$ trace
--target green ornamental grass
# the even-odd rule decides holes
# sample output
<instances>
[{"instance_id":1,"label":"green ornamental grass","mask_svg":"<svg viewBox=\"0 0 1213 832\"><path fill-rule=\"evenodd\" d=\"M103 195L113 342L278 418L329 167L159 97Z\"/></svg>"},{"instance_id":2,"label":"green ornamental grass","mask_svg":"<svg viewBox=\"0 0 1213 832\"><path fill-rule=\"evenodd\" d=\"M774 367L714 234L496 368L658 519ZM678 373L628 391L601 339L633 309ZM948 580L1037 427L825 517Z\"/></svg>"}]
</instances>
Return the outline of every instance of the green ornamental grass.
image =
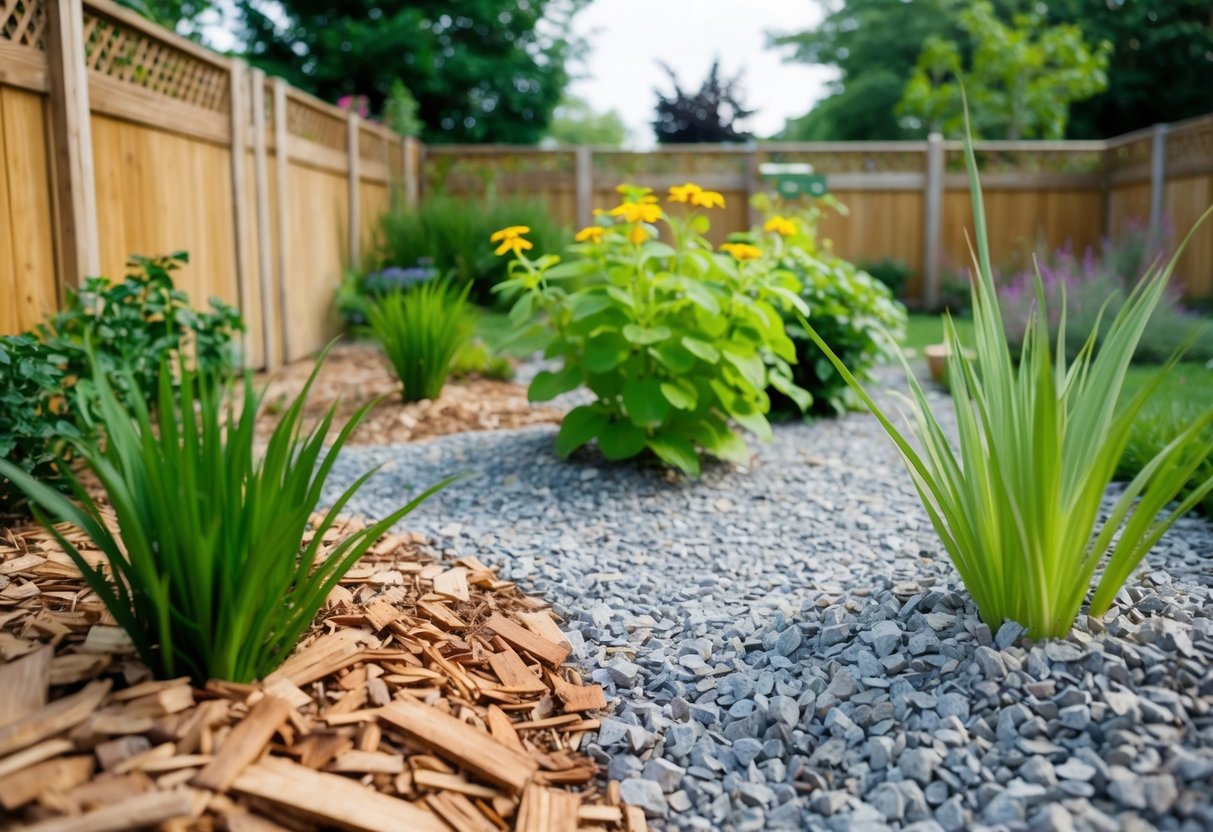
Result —
<instances>
[{"instance_id":1,"label":"green ornamental grass","mask_svg":"<svg viewBox=\"0 0 1213 832\"><path fill-rule=\"evenodd\" d=\"M0 472L28 495L42 523L52 532L121 627L129 634L142 660L160 679L188 675L200 684L211 677L245 683L266 676L288 656L337 582L380 535L451 480L437 484L382 520L346 538L324 557L320 543L340 512L376 469L355 480L313 528L311 543L301 544L339 451L374 401L357 411L325 449L326 439L335 417L334 405L311 431L303 431L301 410L320 365L278 422L262 454L256 453L254 426L259 405L250 374L245 375L242 399L225 405L223 390L203 380L182 361L175 374L167 362L161 367L155 412L133 383L125 405L120 401L90 348L96 397L92 416L105 435L104 447L85 441L74 442L80 460L97 477L117 520L116 533L104 523L99 502L69 473L73 501L5 461L0 461ZM82 529L105 555L110 569L92 566L51 522L65 522Z\"/></svg>"},{"instance_id":2,"label":"green ornamental grass","mask_svg":"<svg viewBox=\"0 0 1213 832\"><path fill-rule=\"evenodd\" d=\"M1213 490L1213 475L1191 487L1193 475L1213 449L1206 427L1213 423L1213 407L1200 414L1143 466L1113 502L1110 515L1103 513L1104 499L1139 412L1164 378L1164 371L1118 407L1125 376L1144 329L1163 296L1178 255L1148 270L1096 345L1098 323L1071 364L1065 358L1064 298L1056 356L1050 343L1043 288L1038 276L1037 301L1018 360L1008 346L991 268L981 193L971 143L965 143L976 231L976 275L971 288L976 358L967 360L951 321L944 324L950 350L949 373L958 427L956 444L943 430L913 373L906 365L914 417L913 440L899 429L806 321L806 330L878 419L899 448L926 511L986 623L995 628L1008 618L1023 624L1032 638L1064 636L1072 625L1094 579L1088 613L1102 616L1134 569L1173 522Z\"/></svg>"},{"instance_id":3,"label":"green ornamental grass","mask_svg":"<svg viewBox=\"0 0 1213 832\"><path fill-rule=\"evenodd\" d=\"M469 328L467 319L469 283L460 288L446 280L435 280L405 291L393 291L369 303L366 312L369 330L386 355L401 383L403 399L407 402L438 398L450 372L452 361L469 336Z\"/></svg>"}]
</instances>

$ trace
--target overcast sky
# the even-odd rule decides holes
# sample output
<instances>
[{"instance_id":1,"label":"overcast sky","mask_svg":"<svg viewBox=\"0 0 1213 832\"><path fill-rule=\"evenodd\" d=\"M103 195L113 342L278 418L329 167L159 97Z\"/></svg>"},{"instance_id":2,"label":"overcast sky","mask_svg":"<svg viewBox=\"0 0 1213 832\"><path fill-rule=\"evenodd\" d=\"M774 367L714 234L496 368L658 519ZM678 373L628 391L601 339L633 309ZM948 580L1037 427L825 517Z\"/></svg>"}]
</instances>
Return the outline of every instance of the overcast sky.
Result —
<instances>
[{"instance_id":1,"label":"overcast sky","mask_svg":"<svg viewBox=\"0 0 1213 832\"><path fill-rule=\"evenodd\" d=\"M575 29L590 41L590 52L584 70L587 76L575 82L570 90L600 110L616 109L628 124L634 142L643 147L654 143L651 126L656 102L655 86L669 92L669 82L657 61L667 62L675 71L684 89L697 90L716 56L728 76L743 70L742 103L757 111L745 127L763 137L781 129L786 118L803 114L824 95L825 83L832 77L833 69L782 62L782 51L766 47L767 31L799 31L816 25L823 13L817 0L594 0L575 20Z\"/></svg>"}]
</instances>

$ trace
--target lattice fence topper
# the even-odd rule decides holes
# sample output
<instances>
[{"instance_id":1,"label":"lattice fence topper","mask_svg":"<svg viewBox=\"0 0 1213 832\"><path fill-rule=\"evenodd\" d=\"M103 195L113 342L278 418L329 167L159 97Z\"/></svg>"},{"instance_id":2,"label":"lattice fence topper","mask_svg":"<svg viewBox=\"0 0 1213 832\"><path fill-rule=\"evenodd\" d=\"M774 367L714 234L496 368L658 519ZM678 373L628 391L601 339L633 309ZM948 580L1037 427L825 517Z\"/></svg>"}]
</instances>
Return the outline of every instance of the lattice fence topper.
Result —
<instances>
[{"instance_id":1,"label":"lattice fence topper","mask_svg":"<svg viewBox=\"0 0 1213 832\"><path fill-rule=\"evenodd\" d=\"M227 113L230 105L229 73L222 67L205 61L160 41L145 33L128 28L122 24L86 11L84 21L85 64L88 68L102 74L208 110Z\"/></svg>"},{"instance_id":2,"label":"lattice fence topper","mask_svg":"<svg viewBox=\"0 0 1213 832\"><path fill-rule=\"evenodd\" d=\"M286 115L287 131L292 135L344 152L347 147L347 122L345 118L333 115L288 95L287 100Z\"/></svg>"},{"instance_id":3,"label":"lattice fence topper","mask_svg":"<svg viewBox=\"0 0 1213 832\"><path fill-rule=\"evenodd\" d=\"M41 0L0 0L0 40L11 42L19 46L25 46L40 50L45 50L44 35L46 24L46 15Z\"/></svg>"},{"instance_id":4,"label":"lattice fence topper","mask_svg":"<svg viewBox=\"0 0 1213 832\"><path fill-rule=\"evenodd\" d=\"M1177 127L1168 133L1166 139L1166 158L1168 165L1192 161L1213 162L1213 121L1202 120L1198 122Z\"/></svg>"},{"instance_id":5,"label":"lattice fence topper","mask_svg":"<svg viewBox=\"0 0 1213 832\"><path fill-rule=\"evenodd\" d=\"M358 131L359 141L359 154L360 158L379 161L385 161L386 157L385 142L384 138L381 134L367 130L361 129Z\"/></svg>"},{"instance_id":6,"label":"lattice fence topper","mask_svg":"<svg viewBox=\"0 0 1213 832\"><path fill-rule=\"evenodd\" d=\"M806 162L812 164L817 173L887 173L924 172L926 168L926 154L921 150L888 150L876 151L860 149L853 150L792 151L776 150L762 153L762 162L785 163Z\"/></svg>"},{"instance_id":7,"label":"lattice fence topper","mask_svg":"<svg viewBox=\"0 0 1213 832\"><path fill-rule=\"evenodd\" d=\"M1147 136L1129 143L1111 148L1106 151L1105 164L1108 170L1119 170L1149 165L1152 153L1152 138Z\"/></svg>"}]
</instances>

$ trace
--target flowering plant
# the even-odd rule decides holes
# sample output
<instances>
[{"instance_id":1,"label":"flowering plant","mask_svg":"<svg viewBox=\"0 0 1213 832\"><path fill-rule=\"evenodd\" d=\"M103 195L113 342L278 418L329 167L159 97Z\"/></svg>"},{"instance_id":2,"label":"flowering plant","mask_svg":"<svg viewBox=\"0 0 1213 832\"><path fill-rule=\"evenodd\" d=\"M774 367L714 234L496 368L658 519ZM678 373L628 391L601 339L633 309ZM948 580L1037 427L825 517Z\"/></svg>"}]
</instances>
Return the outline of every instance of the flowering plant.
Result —
<instances>
[{"instance_id":1,"label":"flowering plant","mask_svg":"<svg viewBox=\"0 0 1213 832\"><path fill-rule=\"evenodd\" d=\"M806 311L795 276L777 266L767 250L749 243L726 243L717 252L704 236L709 228L708 210L724 206L723 195L689 183L669 189L668 202L686 204L689 212L669 214L648 187L620 186L621 204L599 213L595 224L579 230L564 262L556 253L532 255L525 227L507 227L492 236L499 255L513 254L509 276L497 289L515 300L510 317L518 327L545 315L555 333L547 356L563 361L560 371L539 373L530 386L531 400L544 401L584 385L596 399L571 411L562 422L556 449L563 458L594 439L607 459L625 459L648 451L690 476L700 473L700 450L727 460L747 462L750 454L735 425L767 441L770 437L768 387L807 403L808 396L793 383L788 365L796 360L796 349L785 330L781 312L787 307Z\"/></svg>"}]
</instances>

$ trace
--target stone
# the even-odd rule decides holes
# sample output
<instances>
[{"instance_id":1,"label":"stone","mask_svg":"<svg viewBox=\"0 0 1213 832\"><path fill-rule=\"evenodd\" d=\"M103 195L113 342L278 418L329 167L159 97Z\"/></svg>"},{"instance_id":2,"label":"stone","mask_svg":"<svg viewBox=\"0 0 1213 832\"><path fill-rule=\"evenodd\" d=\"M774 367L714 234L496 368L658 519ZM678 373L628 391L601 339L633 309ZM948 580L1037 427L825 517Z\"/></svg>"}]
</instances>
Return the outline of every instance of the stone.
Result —
<instances>
[{"instance_id":1,"label":"stone","mask_svg":"<svg viewBox=\"0 0 1213 832\"><path fill-rule=\"evenodd\" d=\"M996 824L1011 825L1021 823L1025 816L1025 810L1022 803L1004 791L998 794L986 804L982 811L982 819L989 823Z\"/></svg>"},{"instance_id":2,"label":"stone","mask_svg":"<svg viewBox=\"0 0 1213 832\"><path fill-rule=\"evenodd\" d=\"M663 759L655 758L645 763L642 772L642 778L658 783L664 793L671 793L677 789L686 773L685 769Z\"/></svg>"},{"instance_id":3,"label":"stone","mask_svg":"<svg viewBox=\"0 0 1213 832\"><path fill-rule=\"evenodd\" d=\"M659 784L651 780L633 778L622 781L620 785L620 796L624 803L641 807L648 818L662 818L666 816L668 809L666 798Z\"/></svg>"},{"instance_id":4,"label":"stone","mask_svg":"<svg viewBox=\"0 0 1213 832\"><path fill-rule=\"evenodd\" d=\"M607 664L606 668L612 680L618 685L630 685L635 682L642 669L638 665L621 657L618 657Z\"/></svg>"},{"instance_id":5,"label":"stone","mask_svg":"<svg viewBox=\"0 0 1213 832\"><path fill-rule=\"evenodd\" d=\"M762 744L758 739L750 737L744 737L733 741L732 750L734 756L743 768L747 766L757 758L762 750Z\"/></svg>"},{"instance_id":6,"label":"stone","mask_svg":"<svg viewBox=\"0 0 1213 832\"><path fill-rule=\"evenodd\" d=\"M930 783L935 770L941 762L940 755L932 749L926 748L915 748L903 751L898 759L896 767L907 777L924 786Z\"/></svg>"},{"instance_id":7,"label":"stone","mask_svg":"<svg viewBox=\"0 0 1213 832\"><path fill-rule=\"evenodd\" d=\"M890 783L882 783L866 795L864 799L868 804L876 808L883 816L885 820L892 822L900 822L905 814L905 799L900 790Z\"/></svg>"},{"instance_id":8,"label":"stone","mask_svg":"<svg viewBox=\"0 0 1213 832\"><path fill-rule=\"evenodd\" d=\"M886 657L895 651L899 645L902 637L902 631L896 622L886 620L875 623L870 632L873 652L879 657Z\"/></svg>"},{"instance_id":9,"label":"stone","mask_svg":"<svg viewBox=\"0 0 1213 832\"><path fill-rule=\"evenodd\" d=\"M613 718L606 718L601 720L597 739L598 743L604 746L612 746L620 744L628 737L629 731L633 726Z\"/></svg>"},{"instance_id":10,"label":"stone","mask_svg":"<svg viewBox=\"0 0 1213 832\"><path fill-rule=\"evenodd\" d=\"M1073 832L1074 824L1072 815L1060 803L1048 803L1043 806L1033 815L1029 818L1028 825L1029 832Z\"/></svg>"},{"instance_id":11,"label":"stone","mask_svg":"<svg viewBox=\"0 0 1213 832\"><path fill-rule=\"evenodd\" d=\"M786 629L781 633L776 641L774 648L777 653L782 656L790 656L798 649L802 642L802 635L800 629L794 625Z\"/></svg>"},{"instance_id":12,"label":"stone","mask_svg":"<svg viewBox=\"0 0 1213 832\"><path fill-rule=\"evenodd\" d=\"M1054 769L1056 775L1064 780L1090 781L1096 774L1096 769L1092 766L1076 758L1071 757Z\"/></svg>"}]
</instances>

